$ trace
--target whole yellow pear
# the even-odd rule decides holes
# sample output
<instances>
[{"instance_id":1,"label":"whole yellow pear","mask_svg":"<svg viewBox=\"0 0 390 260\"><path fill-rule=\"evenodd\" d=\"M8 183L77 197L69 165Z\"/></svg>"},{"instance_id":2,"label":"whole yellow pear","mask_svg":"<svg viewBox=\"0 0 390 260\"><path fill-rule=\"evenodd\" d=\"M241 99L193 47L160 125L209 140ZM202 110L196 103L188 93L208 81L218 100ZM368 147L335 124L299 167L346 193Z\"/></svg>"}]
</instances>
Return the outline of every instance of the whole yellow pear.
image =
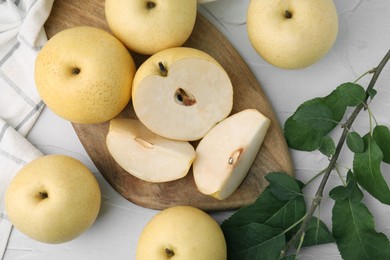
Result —
<instances>
[{"instance_id":1,"label":"whole yellow pear","mask_svg":"<svg viewBox=\"0 0 390 260\"><path fill-rule=\"evenodd\" d=\"M22 168L13 179L7 189L5 196L5 205L6 213L10 220L17 229L31 238L38 241L46 243L61 243L69 241L77 237L89 228L95 221L99 212L101 203L101 194L99 185L95 177L83 163L71 157L63 155L46 155L33 160Z\"/></svg>"},{"instance_id":2,"label":"whole yellow pear","mask_svg":"<svg viewBox=\"0 0 390 260\"><path fill-rule=\"evenodd\" d=\"M191 206L175 206L163 210L153 217L145 227L139 239L136 251L136 260L164 260L168 259L187 260L227 260L227 250L226 243L223 232L217 222L209 215L203 211Z\"/></svg>"},{"instance_id":3,"label":"whole yellow pear","mask_svg":"<svg viewBox=\"0 0 390 260\"><path fill-rule=\"evenodd\" d=\"M138 53L151 55L164 49L181 46L190 36L194 28L197 12L197 0L147 0L105 0L105 14L109 28L128 48Z\"/></svg>"},{"instance_id":4,"label":"whole yellow pear","mask_svg":"<svg viewBox=\"0 0 390 260\"><path fill-rule=\"evenodd\" d=\"M77 123L100 123L111 119L121 112L131 98L131 87L136 68L132 57L124 45L110 33L98 28L83 26L77 26L62 31L53 36L45 45L39 53L35 63L35 82L38 91L45 104L57 114L67 120Z\"/></svg>"},{"instance_id":5,"label":"whole yellow pear","mask_svg":"<svg viewBox=\"0 0 390 260\"><path fill-rule=\"evenodd\" d=\"M247 29L250 41L257 52L264 60L277 67L285 69L299 69L307 67L313 64L325 56L333 45L336 39L338 31L338 17L336 8L332 0L285 0L281 1L259 0L251 0L247 12Z\"/></svg>"}]
</instances>

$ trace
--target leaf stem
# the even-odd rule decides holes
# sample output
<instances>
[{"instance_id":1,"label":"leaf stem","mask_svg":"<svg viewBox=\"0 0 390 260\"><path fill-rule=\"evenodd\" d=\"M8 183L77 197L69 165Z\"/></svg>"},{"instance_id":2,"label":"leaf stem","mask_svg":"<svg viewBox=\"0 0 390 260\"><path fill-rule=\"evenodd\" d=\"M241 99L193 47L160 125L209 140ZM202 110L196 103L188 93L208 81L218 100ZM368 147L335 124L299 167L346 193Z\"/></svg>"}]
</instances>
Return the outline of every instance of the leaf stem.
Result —
<instances>
[{"instance_id":1,"label":"leaf stem","mask_svg":"<svg viewBox=\"0 0 390 260\"><path fill-rule=\"evenodd\" d=\"M360 112L366 105L367 101L369 98L369 92L373 89L378 78L383 69L390 58L390 49L381 61L378 66L370 71L374 73L368 86L366 90L366 97L363 102L356 107L344 125L344 128L342 134L336 147L336 151L334 155L331 159L326 169L322 180L319 186L315 196L307 213L300 227L281 252L281 259L285 254L305 232L308 225L314 213L321 201L323 196L324 189L331 173L335 166L339 157L342 148L344 144L348 134L350 128Z\"/></svg>"},{"instance_id":2,"label":"leaf stem","mask_svg":"<svg viewBox=\"0 0 390 260\"><path fill-rule=\"evenodd\" d=\"M307 214L305 214L302 218L297 221L285 230L282 232L285 234L289 232L291 230L296 226L300 224L307 216Z\"/></svg>"},{"instance_id":3,"label":"leaf stem","mask_svg":"<svg viewBox=\"0 0 390 260\"><path fill-rule=\"evenodd\" d=\"M341 182L342 182L343 186L346 186L346 182L343 177L337 164L336 163L335 168L337 173Z\"/></svg>"},{"instance_id":4,"label":"leaf stem","mask_svg":"<svg viewBox=\"0 0 390 260\"><path fill-rule=\"evenodd\" d=\"M368 106L367 110L369 114L370 131L371 136L372 135L374 126L373 125L373 120L376 126L377 124L378 126L378 121L376 119L369 106Z\"/></svg>"},{"instance_id":5,"label":"leaf stem","mask_svg":"<svg viewBox=\"0 0 390 260\"><path fill-rule=\"evenodd\" d=\"M299 242L299 246L298 244L296 255L298 255L300 251L300 250L302 247L305 236L305 232L303 232L301 236Z\"/></svg>"},{"instance_id":6,"label":"leaf stem","mask_svg":"<svg viewBox=\"0 0 390 260\"><path fill-rule=\"evenodd\" d=\"M326 171L326 169L323 169L310 179L304 184L304 187L307 187L310 183L316 179Z\"/></svg>"},{"instance_id":7,"label":"leaf stem","mask_svg":"<svg viewBox=\"0 0 390 260\"><path fill-rule=\"evenodd\" d=\"M356 79L353 83L356 83L361 79L368 74L371 74L375 72L376 68L374 68L372 69L368 71L367 71Z\"/></svg>"}]
</instances>

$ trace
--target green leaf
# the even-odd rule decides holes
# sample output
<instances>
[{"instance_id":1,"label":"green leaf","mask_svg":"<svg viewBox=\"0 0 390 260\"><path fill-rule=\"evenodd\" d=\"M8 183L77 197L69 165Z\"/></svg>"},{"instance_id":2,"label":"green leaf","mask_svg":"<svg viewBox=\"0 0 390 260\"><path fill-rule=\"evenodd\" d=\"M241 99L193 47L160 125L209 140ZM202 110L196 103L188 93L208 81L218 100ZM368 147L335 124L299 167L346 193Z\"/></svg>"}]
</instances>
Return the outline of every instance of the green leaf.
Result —
<instances>
[{"instance_id":1,"label":"green leaf","mask_svg":"<svg viewBox=\"0 0 390 260\"><path fill-rule=\"evenodd\" d=\"M361 136L356 132L349 132L347 138L346 143L350 150L354 153L362 153L364 150L364 142Z\"/></svg>"},{"instance_id":2,"label":"green leaf","mask_svg":"<svg viewBox=\"0 0 390 260\"><path fill-rule=\"evenodd\" d=\"M301 195L300 187L298 183L290 176L285 173L279 172L271 172L273 173L268 173L265 177L265 178L270 184L271 191L272 193L277 199L282 200L289 200Z\"/></svg>"},{"instance_id":3,"label":"green leaf","mask_svg":"<svg viewBox=\"0 0 390 260\"><path fill-rule=\"evenodd\" d=\"M326 137L323 137L321 145L319 149L320 152L325 155L329 157L333 156L335 154L336 150L335 144L332 138L328 136L324 136Z\"/></svg>"},{"instance_id":4,"label":"green leaf","mask_svg":"<svg viewBox=\"0 0 390 260\"><path fill-rule=\"evenodd\" d=\"M376 142L380 148L383 154L383 161L387 163L390 163L390 131L388 127L381 125L379 125L375 127L373 131L373 137Z\"/></svg>"},{"instance_id":5,"label":"green leaf","mask_svg":"<svg viewBox=\"0 0 390 260\"><path fill-rule=\"evenodd\" d=\"M332 235L327 226L319 219L313 216L310 220L309 224L305 232L305 236L303 241L302 246L305 247L323 244L330 243L334 242L335 240Z\"/></svg>"},{"instance_id":6,"label":"green leaf","mask_svg":"<svg viewBox=\"0 0 390 260\"><path fill-rule=\"evenodd\" d=\"M346 188L342 186L337 187L330 192L331 197L336 200L332 212L333 235L341 255L345 260L353 260L357 259L361 260L370 259L390 259L390 244L386 236L382 233L376 232L373 217L365 205L361 202L362 196L362 192L357 192L358 188L356 181L350 179Z\"/></svg>"},{"instance_id":7,"label":"green leaf","mask_svg":"<svg viewBox=\"0 0 390 260\"><path fill-rule=\"evenodd\" d=\"M357 84L348 82L350 83L345 83L338 86L336 90L338 93L340 98L344 103L347 106L356 106L363 102L366 96L366 94L365 89L361 86Z\"/></svg>"},{"instance_id":8,"label":"green leaf","mask_svg":"<svg viewBox=\"0 0 390 260\"><path fill-rule=\"evenodd\" d=\"M322 144L322 140L342 119L345 113L347 106L355 106L364 101L366 95L365 91L360 85L352 83L346 83L341 85L327 96L319 98L315 98L305 102L299 106L293 115L286 120L284 127L284 133L289 147L293 149L304 151L313 151L320 148ZM327 153L327 150L321 150Z\"/></svg>"},{"instance_id":9,"label":"green leaf","mask_svg":"<svg viewBox=\"0 0 390 260\"><path fill-rule=\"evenodd\" d=\"M274 260L279 258L281 251L285 245L286 240L282 230L265 225L256 223L252 223L239 227L233 226L227 227L223 230L227 245L228 260L251 260L255 259Z\"/></svg>"},{"instance_id":10,"label":"green leaf","mask_svg":"<svg viewBox=\"0 0 390 260\"><path fill-rule=\"evenodd\" d=\"M272 193L269 185L261 194L255 202L254 204L241 208L221 224L221 228L224 229L230 226L241 226L252 223L258 223L265 224L269 226L285 230L303 217L306 212L306 205L303 197L299 196L289 201L284 201L277 199Z\"/></svg>"},{"instance_id":11,"label":"green leaf","mask_svg":"<svg viewBox=\"0 0 390 260\"><path fill-rule=\"evenodd\" d=\"M353 201L354 202L360 202L363 198L364 195L357 185L352 185L356 183L356 179L352 171L349 171L347 175L347 182L349 183L353 183L349 185L348 186L347 190L344 186L338 186L332 189L329 194L332 199L337 200L342 200L349 199Z\"/></svg>"},{"instance_id":12,"label":"green leaf","mask_svg":"<svg viewBox=\"0 0 390 260\"><path fill-rule=\"evenodd\" d=\"M333 119L333 115L329 107L323 104L311 104L303 106L296 111L293 117L294 120L300 124L304 125L313 129L324 131L328 132L335 127L335 123Z\"/></svg>"},{"instance_id":13,"label":"green leaf","mask_svg":"<svg viewBox=\"0 0 390 260\"><path fill-rule=\"evenodd\" d=\"M297 259L295 254L293 254L291 255L285 256L279 260L293 260Z\"/></svg>"},{"instance_id":14,"label":"green leaf","mask_svg":"<svg viewBox=\"0 0 390 260\"><path fill-rule=\"evenodd\" d=\"M358 183L373 196L380 201L385 204L390 205L390 190L385 180L382 175L380 167L381 162L383 158L383 155L381 150L373 138L368 134L363 137L365 148L364 153L358 153L354 155L353 166L353 170L356 176Z\"/></svg>"},{"instance_id":15,"label":"green leaf","mask_svg":"<svg viewBox=\"0 0 390 260\"><path fill-rule=\"evenodd\" d=\"M327 97L322 98L322 103L329 107L332 112L334 121L336 122L340 122L344 116L347 106L337 90L333 90Z\"/></svg>"},{"instance_id":16,"label":"green leaf","mask_svg":"<svg viewBox=\"0 0 390 260\"><path fill-rule=\"evenodd\" d=\"M372 100L375 96L376 96L377 92L376 90L371 88L372 89L368 89L367 92L367 93Z\"/></svg>"},{"instance_id":17,"label":"green leaf","mask_svg":"<svg viewBox=\"0 0 390 260\"><path fill-rule=\"evenodd\" d=\"M284 127L284 134L287 141L289 147L296 150L305 151L312 151L317 150L321 146L322 140L326 134L325 132L310 128L310 127L302 125L297 122L291 117L286 120Z\"/></svg>"},{"instance_id":18,"label":"green leaf","mask_svg":"<svg viewBox=\"0 0 390 260\"><path fill-rule=\"evenodd\" d=\"M279 211L284 208L287 203L279 200L273 195L269 185L261 194L257 199L254 204L247 206L241 208L237 211L221 224L221 227L224 228L228 226L240 226L245 225L251 223L264 223L278 214Z\"/></svg>"},{"instance_id":19,"label":"green leaf","mask_svg":"<svg viewBox=\"0 0 390 260\"><path fill-rule=\"evenodd\" d=\"M328 96L321 98L317 98L307 101L300 105L294 114L286 120L284 127L284 133L289 147L293 149L304 151L313 151L319 149L323 143L323 139L337 124L343 117L346 110L346 104L339 98L339 93L335 90ZM326 117L321 119L315 118L304 118L312 107L319 107L323 109ZM316 128L313 128L313 123Z\"/></svg>"}]
</instances>

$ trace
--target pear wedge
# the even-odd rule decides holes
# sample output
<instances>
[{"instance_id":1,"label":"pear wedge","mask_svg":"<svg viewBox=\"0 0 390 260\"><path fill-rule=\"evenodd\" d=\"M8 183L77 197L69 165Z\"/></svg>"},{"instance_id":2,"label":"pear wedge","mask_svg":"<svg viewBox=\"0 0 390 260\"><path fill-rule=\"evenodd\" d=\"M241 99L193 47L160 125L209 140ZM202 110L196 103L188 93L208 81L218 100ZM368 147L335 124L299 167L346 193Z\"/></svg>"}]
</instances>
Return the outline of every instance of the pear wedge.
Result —
<instances>
[{"instance_id":1,"label":"pear wedge","mask_svg":"<svg viewBox=\"0 0 390 260\"><path fill-rule=\"evenodd\" d=\"M176 180L186 176L195 157L195 151L193 147L189 142L172 140L162 137L148 130L139 120L119 118L110 121L109 131L106 138L106 145L114 160L126 171L136 177L145 181L157 183L162 182L166 182Z\"/></svg>"},{"instance_id":2,"label":"pear wedge","mask_svg":"<svg viewBox=\"0 0 390 260\"><path fill-rule=\"evenodd\" d=\"M206 194L221 200L228 198L239 186L242 182L247 174L255 159L270 125L270 120L258 111L254 109L247 109L230 116L219 123L210 130L199 143L196 149L196 157L193 163L193 172L196 185L199 191Z\"/></svg>"}]
</instances>

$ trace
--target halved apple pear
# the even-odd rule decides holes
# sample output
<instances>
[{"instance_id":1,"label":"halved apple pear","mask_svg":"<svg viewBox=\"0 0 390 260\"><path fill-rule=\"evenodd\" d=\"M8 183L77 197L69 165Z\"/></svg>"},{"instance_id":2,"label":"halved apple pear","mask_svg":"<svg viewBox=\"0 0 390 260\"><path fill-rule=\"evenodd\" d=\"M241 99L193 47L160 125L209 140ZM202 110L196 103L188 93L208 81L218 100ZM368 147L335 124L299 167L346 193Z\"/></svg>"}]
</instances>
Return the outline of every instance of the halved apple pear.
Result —
<instances>
[{"instance_id":1,"label":"halved apple pear","mask_svg":"<svg viewBox=\"0 0 390 260\"><path fill-rule=\"evenodd\" d=\"M114 159L124 170L136 177L145 181L157 183L171 181L184 177L188 172L195 157L195 151L193 147L189 142L172 140L164 138L148 130L139 120L133 119L118 118L110 121L109 130L106 139L107 148Z\"/></svg>"},{"instance_id":2,"label":"halved apple pear","mask_svg":"<svg viewBox=\"0 0 390 260\"><path fill-rule=\"evenodd\" d=\"M196 157L193 163L193 172L196 185L199 191L203 193L214 197L220 200L226 199L237 189L244 179L253 163L257 155L268 129L270 125L270 120L258 111L254 109L247 109L230 116L219 123L210 130L199 143L196 149Z\"/></svg>"},{"instance_id":3,"label":"halved apple pear","mask_svg":"<svg viewBox=\"0 0 390 260\"><path fill-rule=\"evenodd\" d=\"M132 99L134 110L139 120L153 132L170 139L192 141L202 138L214 125L228 116L232 110L233 102L233 88L229 77L225 70L215 59L205 52L193 48L183 47L177 47L161 51L148 58L138 69L133 82Z\"/></svg>"}]
</instances>

